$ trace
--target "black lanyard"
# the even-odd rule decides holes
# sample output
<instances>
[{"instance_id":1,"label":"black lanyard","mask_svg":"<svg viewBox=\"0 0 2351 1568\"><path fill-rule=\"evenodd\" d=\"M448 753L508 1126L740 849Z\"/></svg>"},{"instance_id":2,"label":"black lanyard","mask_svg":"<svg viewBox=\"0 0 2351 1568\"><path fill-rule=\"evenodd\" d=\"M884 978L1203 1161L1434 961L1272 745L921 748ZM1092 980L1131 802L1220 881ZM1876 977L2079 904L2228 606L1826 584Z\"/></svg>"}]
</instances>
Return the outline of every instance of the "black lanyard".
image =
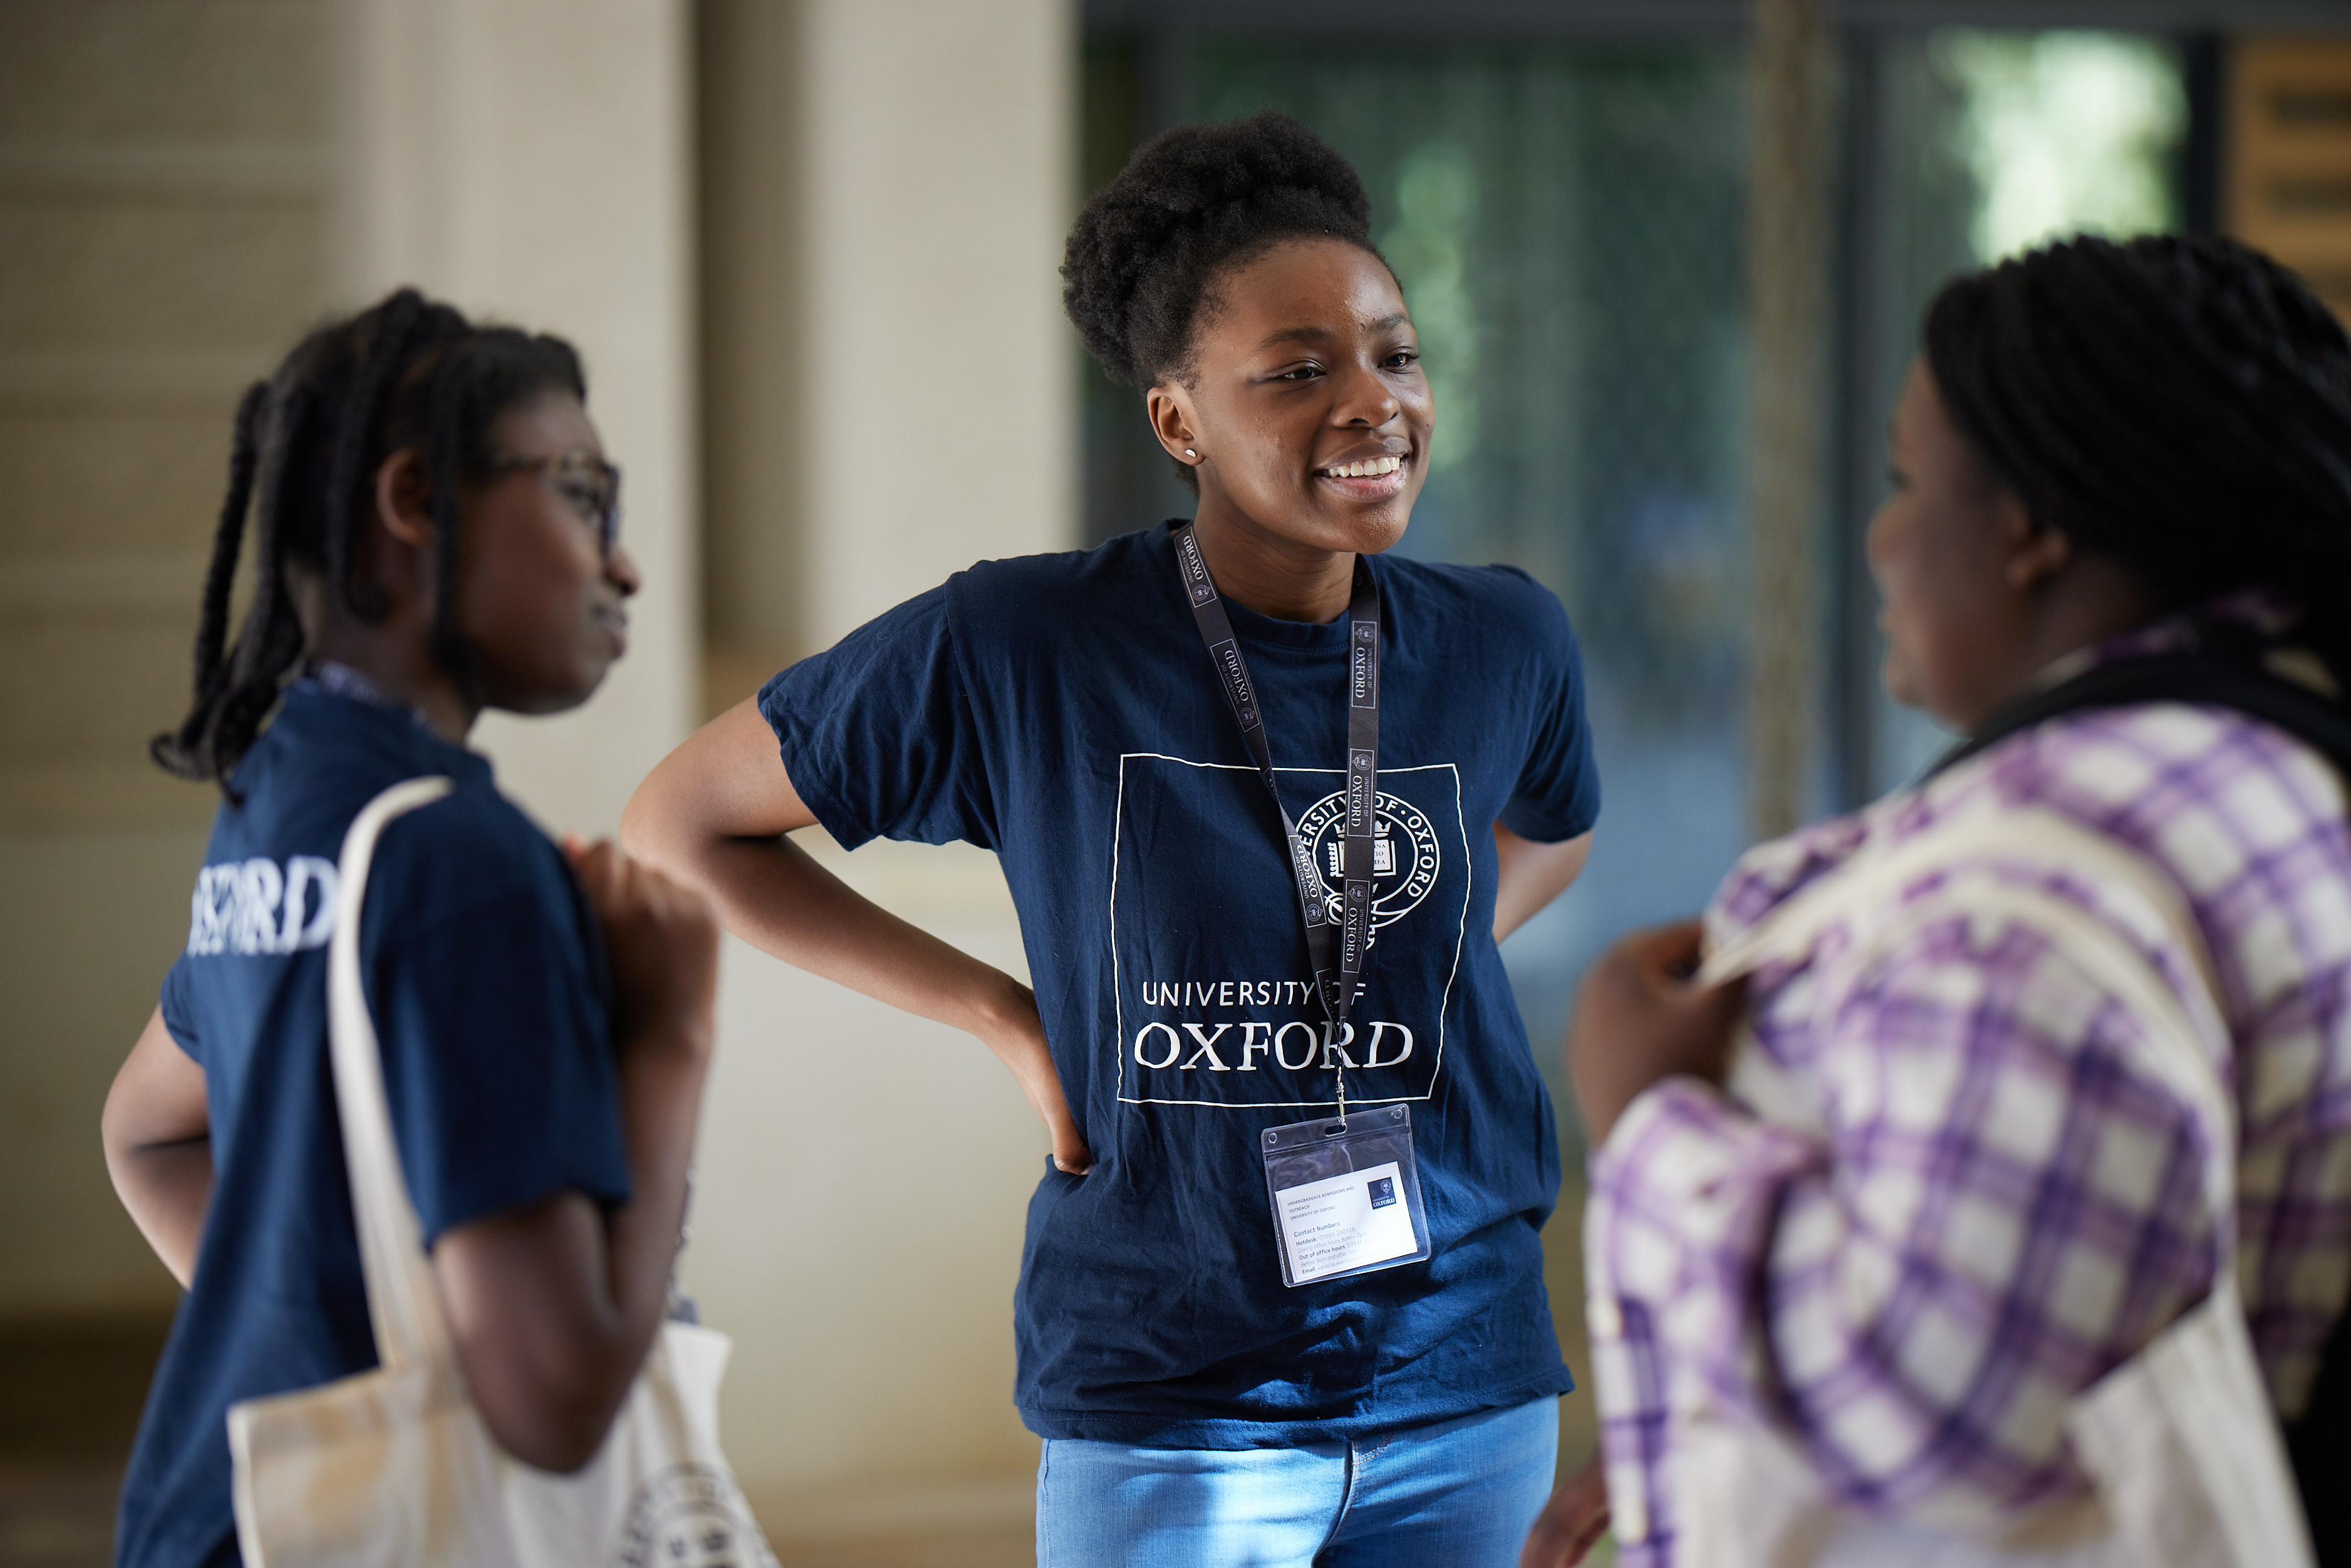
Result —
<instances>
[{"instance_id":1,"label":"black lanyard","mask_svg":"<svg viewBox=\"0 0 2351 1568\"><path fill-rule=\"evenodd\" d=\"M1280 818L1302 912L1311 963L1326 1014L1334 1026L1343 1023L1360 986L1368 946L1373 900L1379 711L1380 596L1367 562L1357 555L1349 612L1348 738L1340 918L1334 923L1325 911L1319 873L1280 797L1255 687L1189 520L1169 526L1180 579L1200 633L1247 746Z\"/></svg>"}]
</instances>

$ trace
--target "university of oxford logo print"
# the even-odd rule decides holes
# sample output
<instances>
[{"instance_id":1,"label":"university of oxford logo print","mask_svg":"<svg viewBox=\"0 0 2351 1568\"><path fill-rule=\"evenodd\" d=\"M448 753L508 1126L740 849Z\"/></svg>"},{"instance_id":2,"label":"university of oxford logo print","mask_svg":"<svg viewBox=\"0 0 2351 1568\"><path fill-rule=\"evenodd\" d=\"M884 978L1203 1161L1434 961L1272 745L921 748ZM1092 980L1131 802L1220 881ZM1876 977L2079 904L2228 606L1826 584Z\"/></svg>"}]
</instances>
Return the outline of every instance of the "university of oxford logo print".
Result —
<instances>
[{"instance_id":1,"label":"university of oxford logo print","mask_svg":"<svg viewBox=\"0 0 2351 1568\"><path fill-rule=\"evenodd\" d=\"M720 1469L691 1461L670 1466L640 1485L631 1500L619 1545L611 1557L611 1568L775 1568L775 1562L732 1480Z\"/></svg>"},{"instance_id":2,"label":"university of oxford logo print","mask_svg":"<svg viewBox=\"0 0 2351 1568\"><path fill-rule=\"evenodd\" d=\"M1437 829L1426 814L1408 801L1382 791L1375 796L1373 837L1374 875L1371 945L1376 945L1377 932L1410 913L1434 886L1442 867ZM1297 831L1314 864L1330 919L1338 920L1343 888L1342 863L1346 799L1343 789L1318 800L1297 821Z\"/></svg>"}]
</instances>

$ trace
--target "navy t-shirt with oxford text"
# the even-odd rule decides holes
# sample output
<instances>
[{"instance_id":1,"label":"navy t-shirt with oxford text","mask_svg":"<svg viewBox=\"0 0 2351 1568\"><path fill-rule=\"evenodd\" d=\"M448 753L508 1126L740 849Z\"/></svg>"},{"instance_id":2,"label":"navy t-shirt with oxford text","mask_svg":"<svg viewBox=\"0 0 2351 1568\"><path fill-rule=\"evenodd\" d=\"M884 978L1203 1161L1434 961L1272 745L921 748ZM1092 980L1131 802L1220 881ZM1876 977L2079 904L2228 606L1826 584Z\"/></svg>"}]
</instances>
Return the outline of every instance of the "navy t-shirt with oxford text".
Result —
<instances>
[{"instance_id":1,"label":"navy t-shirt with oxford text","mask_svg":"<svg viewBox=\"0 0 2351 1568\"><path fill-rule=\"evenodd\" d=\"M486 760L435 737L407 712L337 694L299 682L233 778L242 802L223 805L193 892L189 943L162 986L162 1012L176 1043L204 1070L215 1178L193 1278L156 1374L125 1485L116 1559L125 1568L178 1568L235 1562L225 1413L236 1401L322 1384L376 1365L328 1052L325 958L335 919L336 862L350 820L384 788L423 774L452 776L454 792L389 824L369 877L360 953L402 1165L428 1244L453 1227L571 1190L615 1205L629 1193L600 929L558 847L496 789Z\"/></svg>"},{"instance_id":2,"label":"navy t-shirt with oxford text","mask_svg":"<svg viewBox=\"0 0 2351 1568\"><path fill-rule=\"evenodd\" d=\"M1599 798L1574 638L1557 600L1520 572L1372 559L1383 603L1374 934L1364 992L1335 1035L1322 1022L1280 825L1200 642L1165 526L1083 552L982 562L771 679L758 697L796 791L839 842L967 841L997 852L1013 895L1053 1061L1097 1165L1081 1178L1049 1169L1031 1200L1017 1298L1018 1406L1040 1435L1174 1447L1240 1448L1343 1437L1509 1406L1572 1388L1551 1324L1539 1236L1561 1179L1552 1114L1491 933L1497 878L1493 822L1537 841L1569 840L1593 827ZM1259 1145L1262 1130L1334 1112L1343 1067L1348 1104L1407 1104L1434 1250L1426 1261L1296 1289L1284 1286ZM1340 893L1348 622L1280 622L1226 600L1261 702L1283 798L1332 899Z\"/></svg>"}]
</instances>

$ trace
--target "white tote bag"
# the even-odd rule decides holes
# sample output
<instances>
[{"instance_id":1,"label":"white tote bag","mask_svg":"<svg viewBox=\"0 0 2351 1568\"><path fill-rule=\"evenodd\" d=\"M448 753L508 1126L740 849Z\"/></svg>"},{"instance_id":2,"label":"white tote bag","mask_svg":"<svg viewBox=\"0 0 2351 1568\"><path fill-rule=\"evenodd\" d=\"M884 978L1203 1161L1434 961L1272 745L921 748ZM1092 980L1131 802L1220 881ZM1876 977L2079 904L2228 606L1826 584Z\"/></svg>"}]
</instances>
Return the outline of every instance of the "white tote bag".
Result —
<instances>
[{"instance_id":1,"label":"white tote bag","mask_svg":"<svg viewBox=\"0 0 2351 1568\"><path fill-rule=\"evenodd\" d=\"M1855 860L1798 894L1708 959L1701 978L1718 983L1774 960L1803 959L1830 924L1850 920L1854 943L1827 962L1844 973L1928 923L1977 915L2015 918L2052 941L2143 1026L2147 1051L2137 1063L2193 1109L2210 1145L2205 1186L2218 1253L2211 1291L2139 1352L2069 1402L2064 1427L2074 1455L2093 1483L2089 1495L1983 1531L1858 1515L1833 1505L1802 1451L1781 1434L1719 1410L1702 1389L1678 1388L1673 1400L1673 1490L1679 1568L2312 1568L2314 1556L2279 1427L2244 1322L2236 1270L2235 1099L2212 1063L2231 1059L2228 1037L2211 998L2210 957L2178 887L2140 857L2106 837L2045 810L1973 813ZM2118 918L2190 956L2205 982L2182 994L2105 919L2042 889L1990 873L1991 863L2086 879ZM1733 1095L1771 1119L1819 1129L1805 1087L1781 1073L1743 1040L1729 1084ZM1933 877L1940 883L1907 904L1897 895Z\"/></svg>"},{"instance_id":2,"label":"white tote bag","mask_svg":"<svg viewBox=\"0 0 2351 1568\"><path fill-rule=\"evenodd\" d=\"M341 849L338 915L329 952L329 1030L333 1076L380 1368L317 1387L238 1404L228 1412L238 1543L249 1568L772 1568L774 1562L718 1448L716 1397L730 1344L723 1333L674 1322L664 1325L597 1457L575 1476L535 1470L501 1452L470 1402L399 1162L385 1097L378 1042L362 989L358 944L367 873L379 836L390 820L447 794L449 779L425 777L387 789L355 818Z\"/></svg>"}]
</instances>

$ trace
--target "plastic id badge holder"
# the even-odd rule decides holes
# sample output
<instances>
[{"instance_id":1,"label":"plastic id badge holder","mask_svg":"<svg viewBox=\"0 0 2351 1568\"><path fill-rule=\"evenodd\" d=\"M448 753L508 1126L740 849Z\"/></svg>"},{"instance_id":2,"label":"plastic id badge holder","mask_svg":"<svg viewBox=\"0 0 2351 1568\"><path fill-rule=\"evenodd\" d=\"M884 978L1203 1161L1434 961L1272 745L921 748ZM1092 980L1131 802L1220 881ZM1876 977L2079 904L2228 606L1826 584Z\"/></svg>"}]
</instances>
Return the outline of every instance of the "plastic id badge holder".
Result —
<instances>
[{"instance_id":1,"label":"plastic id badge holder","mask_svg":"<svg viewBox=\"0 0 2351 1568\"><path fill-rule=\"evenodd\" d=\"M1413 1148L1408 1108L1394 1105L1268 1129L1261 1134L1261 1147L1285 1284L1293 1288L1355 1276L1426 1260L1432 1251Z\"/></svg>"}]
</instances>

